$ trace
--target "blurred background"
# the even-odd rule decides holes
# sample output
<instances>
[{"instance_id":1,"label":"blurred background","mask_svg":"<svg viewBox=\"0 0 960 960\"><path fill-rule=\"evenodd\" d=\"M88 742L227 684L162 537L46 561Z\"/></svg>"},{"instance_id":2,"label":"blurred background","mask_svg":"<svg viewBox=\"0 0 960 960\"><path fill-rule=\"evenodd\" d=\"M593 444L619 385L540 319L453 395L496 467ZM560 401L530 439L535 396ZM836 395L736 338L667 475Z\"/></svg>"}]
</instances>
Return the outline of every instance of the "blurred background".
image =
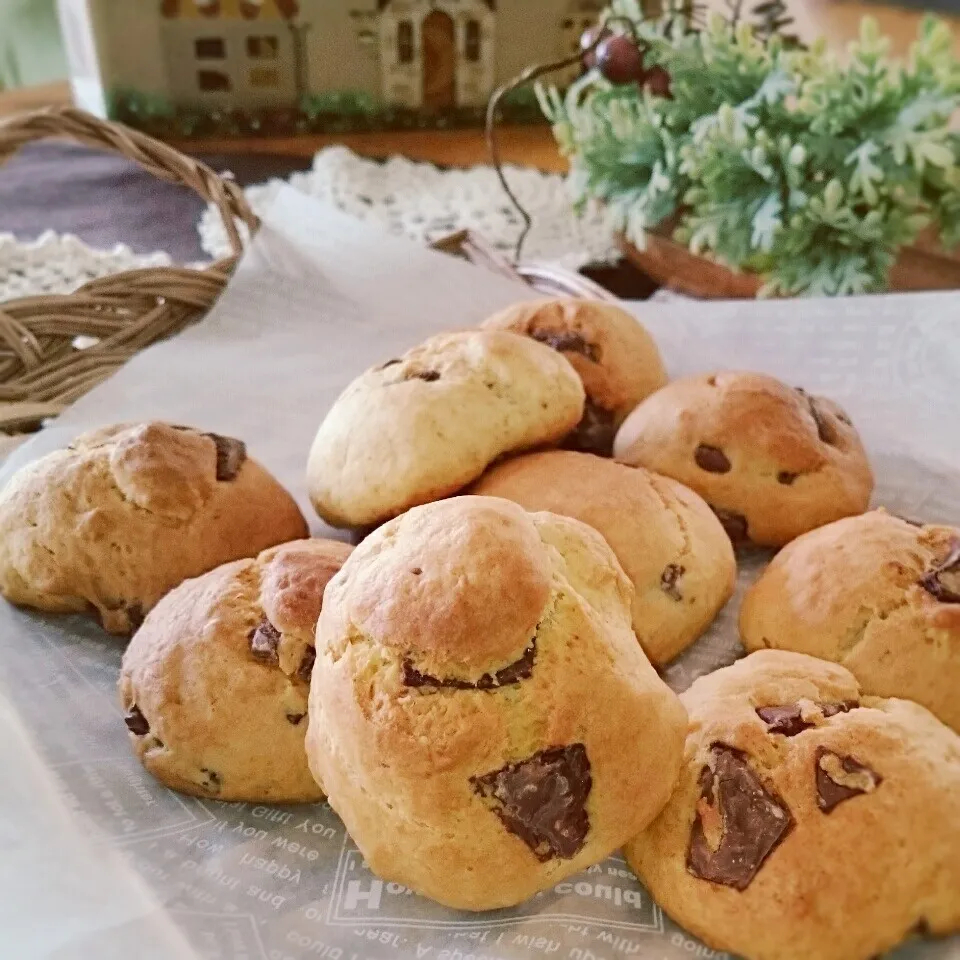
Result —
<instances>
[{"instance_id":1,"label":"blurred background","mask_svg":"<svg viewBox=\"0 0 960 960\"><path fill-rule=\"evenodd\" d=\"M56 0L0 0L0 89L12 89L46 83L67 78L68 71L57 19ZM821 34L843 39L855 34L857 21L864 12L871 12L880 20L882 29L896 40L902 36L907 43L913 34L913 29L903 29L915 21L917 11L930 11L960 19L960 0L896 0L790 0L790 13L796 18L796 32L805 38ZM725 8L725 0L708 0L707 7ZM123 0L136 3L144 0Z\"/></svg>"}]
</instances>

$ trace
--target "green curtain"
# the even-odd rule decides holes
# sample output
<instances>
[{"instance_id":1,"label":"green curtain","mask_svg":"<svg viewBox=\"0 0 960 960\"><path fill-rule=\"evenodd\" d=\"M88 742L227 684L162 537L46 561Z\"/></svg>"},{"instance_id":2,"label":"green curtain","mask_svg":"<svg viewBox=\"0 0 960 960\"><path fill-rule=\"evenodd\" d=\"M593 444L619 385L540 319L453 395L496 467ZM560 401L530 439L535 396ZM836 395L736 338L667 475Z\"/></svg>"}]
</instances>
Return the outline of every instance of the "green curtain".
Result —
<instances>
[{"instance_id":1,"label":"green curtain","mask_svg":"<svg viewBox=\"0 0 960 960\"><path fill-rule=\"evenodd\" d=\"M56 0L0 0L0 89L40 84L66 78L68 71L61 41L56 9Z\"/></svg>"}]
</instances>

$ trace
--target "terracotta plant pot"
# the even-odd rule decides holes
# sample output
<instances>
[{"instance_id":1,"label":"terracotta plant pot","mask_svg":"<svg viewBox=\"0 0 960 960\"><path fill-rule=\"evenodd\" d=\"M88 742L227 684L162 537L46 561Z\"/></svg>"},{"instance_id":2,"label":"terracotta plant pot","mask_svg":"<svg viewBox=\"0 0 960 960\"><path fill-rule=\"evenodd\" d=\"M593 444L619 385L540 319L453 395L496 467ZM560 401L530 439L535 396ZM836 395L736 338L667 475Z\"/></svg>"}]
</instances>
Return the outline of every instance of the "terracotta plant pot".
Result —
<instances>
[{"instance_id":1,"label":"terracotta plant pot","mask_svg":"<svg viewBox=\"0 0 960 960\"><path fill-rule=\"evenodd\" d=\"M735 271L711 259L693 254L687 248L660 234L649 232L646 250L640 250L624 237L619 237L619 246L625 257L661 285L682 294L702 299L732 299L755 298L763 282L759 275ZM907 292L960 289L960 252L945 252L932 236L924 236L912 247L904 248L891 271L889 287L890 292Z\"/></svg>"}]
</instances>

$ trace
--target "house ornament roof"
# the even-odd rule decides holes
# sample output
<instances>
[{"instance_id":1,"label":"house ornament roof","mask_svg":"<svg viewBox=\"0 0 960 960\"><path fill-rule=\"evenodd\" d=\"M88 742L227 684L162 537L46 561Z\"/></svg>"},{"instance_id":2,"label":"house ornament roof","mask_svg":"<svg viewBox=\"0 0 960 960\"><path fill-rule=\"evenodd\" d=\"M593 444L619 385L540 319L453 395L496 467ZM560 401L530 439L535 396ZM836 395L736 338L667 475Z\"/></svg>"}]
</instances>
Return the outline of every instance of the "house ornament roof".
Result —
<instances>
[{"instance_id":1,"label":"house ornament roof","mask_svg":"<svg viewBox=\"0 0 960 960\"><path fill-rule=\"evenodd\" d=\"M161 13L163 17L170 19L233 19L262 20L291 19L299 13L299 0L160 0Z\"/></svg>"},{"instance_id":2,"label":"house ornament roof","mask_svg":"<svg viewBox=\"0 0 960 960\"><path fill-rule=\"evenodd\" d=\"M377 0L377 6L379 11L381 12L390 7L391 0ZM496 0L482 0L482 2L486 4L491 11L496 12Z\"/></svg>"}]
</instances>

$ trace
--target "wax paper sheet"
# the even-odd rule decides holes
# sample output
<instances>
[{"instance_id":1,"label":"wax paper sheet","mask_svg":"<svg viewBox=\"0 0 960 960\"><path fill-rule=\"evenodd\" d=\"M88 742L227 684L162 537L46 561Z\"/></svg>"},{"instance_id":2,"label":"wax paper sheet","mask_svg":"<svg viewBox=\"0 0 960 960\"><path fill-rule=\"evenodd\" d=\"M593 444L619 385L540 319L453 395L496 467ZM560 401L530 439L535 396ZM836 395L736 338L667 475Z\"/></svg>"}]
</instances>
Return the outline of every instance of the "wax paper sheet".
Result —
<instances>
[{"instance_id":1,"label":"wax paper sheet","mask_svg":"<svg viewBox=\"0 0 960 960\"><path fill-rule=\"evenodd\" d=\"M180 796L155 783L132 756L114 689L123 645L86 619L30 614L0 605L0 958L94 960L130 957L164 960L369 960L405 956L426 960L505 960L533 956L594 960L634 956L649 960L724 957L675 927L616 856L546 891L519 908L480 915L452 912L374 876L329 807L232 804ZM307 452L318 423L343 387L358 373L442 329L469 326L530 290L446 256L385 236L290 191L282 191L224 297L206 320L175 339L145 351L11 458L0 473L0 484L20 464L66 443L84 428L115 421L159 417L243 438L256 456L293 491L309 516L303 479ZM633 310L657 337L672 375L722 368L762 370L836 399L848 409L864 436L878 474L876 501L907 517L960 522L960 433L954 413L960 396L960 298L935 294L833 301L664 305L635 304ZM742 563L739 592L710 631L664 672L675 690L740 655L734 622L742 589L765 559L758 553ZM960 956L960 938L902 946L897 960L940 960Z\"/></svg>"}]
</instances>

